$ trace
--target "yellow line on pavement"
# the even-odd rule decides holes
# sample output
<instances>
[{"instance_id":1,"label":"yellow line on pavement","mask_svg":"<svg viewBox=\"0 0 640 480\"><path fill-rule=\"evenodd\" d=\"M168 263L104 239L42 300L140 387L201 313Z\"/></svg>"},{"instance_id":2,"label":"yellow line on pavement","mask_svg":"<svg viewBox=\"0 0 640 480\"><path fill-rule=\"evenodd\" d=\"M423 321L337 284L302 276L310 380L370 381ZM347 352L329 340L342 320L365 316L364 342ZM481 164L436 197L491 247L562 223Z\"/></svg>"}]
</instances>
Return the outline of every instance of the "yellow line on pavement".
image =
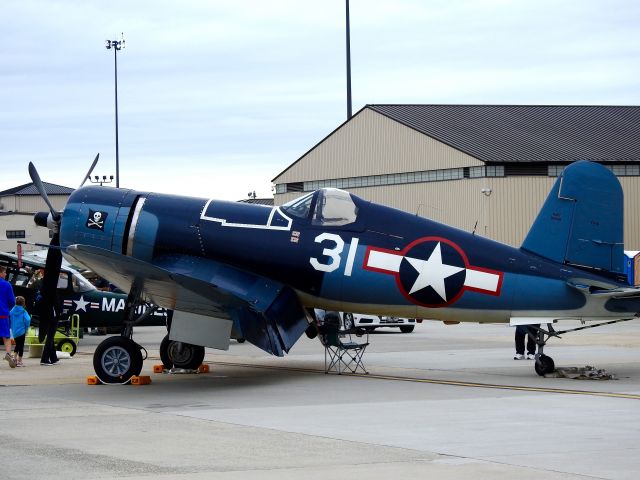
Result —
<instances>
[{"instance_id":1,"label":"yellow line on pavement","mask_svg":"<svg viewBox=\"0 0 640 480\"><path fill-rule=\"evenodd\" d=\"M640 400L640 395L622 393L567 389L547 387L537 387L481 383L411 377L375 374L345 373L345 376L360 378L433 384L475 388L482 388L504 390L575 395L582 395ZM223 366L230 366L277 370L295 371L308 373L325 374L324 370L309 368L238 363L228 362L209 362L216 365Z\"/></svg>"}]
</instances>

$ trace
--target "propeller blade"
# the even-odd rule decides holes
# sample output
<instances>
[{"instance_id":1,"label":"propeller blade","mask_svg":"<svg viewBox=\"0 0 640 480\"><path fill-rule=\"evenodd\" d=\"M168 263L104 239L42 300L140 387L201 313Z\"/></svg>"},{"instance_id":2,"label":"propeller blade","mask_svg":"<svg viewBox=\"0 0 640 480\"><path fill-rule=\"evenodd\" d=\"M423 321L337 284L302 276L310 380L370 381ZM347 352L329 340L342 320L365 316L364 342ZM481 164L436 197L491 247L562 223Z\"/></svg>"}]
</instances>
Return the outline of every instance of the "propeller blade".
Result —
<instances>
[{"instance_id":1,"label":"propeller blade","mask_svg":"<svg viewBox=\"0 0 640 480\"><path fill-rule=\"evenodd\" d=\"M90 177L90 176L96 165L98 161L99 157L100 154L98 153L95 158L90 168L87 173L82 182L78 188L81 188L86 182Z\"/></svg>"},{"instance_id":2,"label":"propeller blade","mask_svg":"<svg viewBox=\"0 0 640 480\"><path fill-rule=\"evenodd\" d=\"M28 168L30 176L36 188L45 202L49 208L53 219L57 222L60 218L60 214L55 210L48 197L45 188L35 167L32 162L30 162Z\"/></svg>"},{"instance_id":3,"label":"propeller blade","mask_svg":"<svg viewBox=\"0 0 640 480\"><path fill-rule=\"evenodd\" d=\"M42 342L49 329L53 322L56 322L57 295L57 288L62 262L62 253L59 247L60 243L59 233L57 232L52 236L45 263L45 270L40 293L42 297L38 306L39 322L39 340Z\"/></svg>"}]
</instances>

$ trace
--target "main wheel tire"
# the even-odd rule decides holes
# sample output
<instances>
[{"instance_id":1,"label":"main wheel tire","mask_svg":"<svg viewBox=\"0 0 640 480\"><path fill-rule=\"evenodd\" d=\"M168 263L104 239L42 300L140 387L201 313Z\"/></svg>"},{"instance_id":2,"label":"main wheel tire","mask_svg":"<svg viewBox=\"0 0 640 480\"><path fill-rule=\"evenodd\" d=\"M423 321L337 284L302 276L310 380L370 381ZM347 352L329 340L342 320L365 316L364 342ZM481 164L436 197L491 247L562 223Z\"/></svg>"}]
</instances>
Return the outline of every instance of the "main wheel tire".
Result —
<instances>
[{"instance_id":1,"label":"main wheel tire","mask_svg":"<svg viewBox=\"0 0 640 480\"><path fill-rule=\"evenodd\" d=\"M162 339L159 350L161 360L165 369L170 370L174 365L169 354L169 344L172 342L169 340L169 336L168 334Z\"/></svg>"},{"instance_id":2,"label":"main wheel tire","mask_svg":"<svg viewBox=\"0 0 640 480\"><path fill-rule=\"evenodd\" d=\"M553 360L550 356L542 355L535 361L535 370L538 375L543 376L547 374L551 373L555 371L555 365Z\"/></svg>"},{"instance_id":3,"label":"main wheel tire","mask_svg":"<svg viewBox=\"0 0 640 480\"><path fill-rule=\"evenodd\" d=\"M186 343L171 341L169 345L168 352L169 356L173 363L174 367L185 369L197 369L202 364L205 354L205 347Z\"/></svg>"},{"instance_id":4,"label":"main wheel tire","mask_svg":"<svg viewBox=\"0 0 640 480\"><path fill-rule=\"evenodd\" d=\"M96 374L101 381L108 384L125 383L129 381L131 377L139 375L142 369L143 360L140 346L132 340L128 338L119 336L114 336L106 339L98 345L95 351L93 359L93 363Z\"/></svg>"},{"instance_id":5,"label":"main wheel tire","mask_svg":"<svg viewBox=\"0 0 640 480\"><path fill-rule=\"evenodd\" d=\"M343 315L343 326L344 330L351 330L355 327L355 323L354 318L352 313L346 312Z\"/></svg>"},{"instance_id":6,"label":"main wheel tire","mask_svg":"<svg viewBox=\"0 0 640 480\"><path fill-rule=\"evenodd\" d=\"M68 339L63 339L58 342L56 346L57 350L63 352L69 353L70 356L76 355L75 354L78 348L74 340L66 338Z\"/></svg>"},{"instance_id":7,"label":"main wheel tire","mask_svg":"<svg viewBox=\"0 0 640 480\"><path fill-rule=\"evenodd\" d=\"M415 327L414 325L403 325L405 326L400 326L399 328L402 333L412 333Z\"/></svg>"},{"instance_id":8,"label":"main wheel tire","mask_svg":"<svg viewBox=\"0 0 640 480\"><path fill-rule=\"evenodd\" d=\"M245 342L246 340L247 339L241 337L236 339L237 343L239 343L240 344Z\"/></svg>"}]
</instances>

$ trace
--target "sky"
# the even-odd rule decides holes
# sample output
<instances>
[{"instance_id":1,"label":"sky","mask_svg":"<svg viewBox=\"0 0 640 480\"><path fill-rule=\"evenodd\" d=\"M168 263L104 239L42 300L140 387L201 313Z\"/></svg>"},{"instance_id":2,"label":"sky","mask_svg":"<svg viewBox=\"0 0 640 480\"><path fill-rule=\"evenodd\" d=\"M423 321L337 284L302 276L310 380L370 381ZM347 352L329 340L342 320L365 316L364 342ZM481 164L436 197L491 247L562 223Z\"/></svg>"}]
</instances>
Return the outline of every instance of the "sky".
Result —
<instances>
[{"instance_id":1,"label":"sky","mask_svg":"<svg viewBox=\"0 0 640 480\"><path fill-rule=\"evenodd\" d=\"M125 39L125 48L117 53L120 187L237 201L255 191L258 197L272 197L272 179L346 120L345 0L112 0L105 2L78 0L1 0L0 11L0 191L30 182L26 166L32 160L44 181L77 188L97 152L102 156L93 174L115 175L114 51L105 49L105 40ZM350 0L353 113L370 104L533 104L640 105L640 1L626 0Z\"/></svg>"}]
</instances>

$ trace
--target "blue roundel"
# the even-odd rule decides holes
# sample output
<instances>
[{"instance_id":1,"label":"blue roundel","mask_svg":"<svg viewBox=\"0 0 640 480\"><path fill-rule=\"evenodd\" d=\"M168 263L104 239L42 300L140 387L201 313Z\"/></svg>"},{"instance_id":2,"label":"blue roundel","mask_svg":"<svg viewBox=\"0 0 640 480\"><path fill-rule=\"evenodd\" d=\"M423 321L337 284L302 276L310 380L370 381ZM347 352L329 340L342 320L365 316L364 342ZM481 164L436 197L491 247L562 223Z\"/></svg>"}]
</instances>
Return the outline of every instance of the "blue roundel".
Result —
<instances>
[{"instance_id":1,"label":"blue roundel","mask_svg":"<svg viewBox=\"0 0 640 480\"><path fill-rule=\"evenodd\" d=\"M428 240L415 245L406 252L400 265L399 274L400 282L405 294L414 302L427 306L443 306L449 304L461 294L465 284L466 272L465 260L459 251L447 243L436 240Z\"/></svg>"}]
</instances>

